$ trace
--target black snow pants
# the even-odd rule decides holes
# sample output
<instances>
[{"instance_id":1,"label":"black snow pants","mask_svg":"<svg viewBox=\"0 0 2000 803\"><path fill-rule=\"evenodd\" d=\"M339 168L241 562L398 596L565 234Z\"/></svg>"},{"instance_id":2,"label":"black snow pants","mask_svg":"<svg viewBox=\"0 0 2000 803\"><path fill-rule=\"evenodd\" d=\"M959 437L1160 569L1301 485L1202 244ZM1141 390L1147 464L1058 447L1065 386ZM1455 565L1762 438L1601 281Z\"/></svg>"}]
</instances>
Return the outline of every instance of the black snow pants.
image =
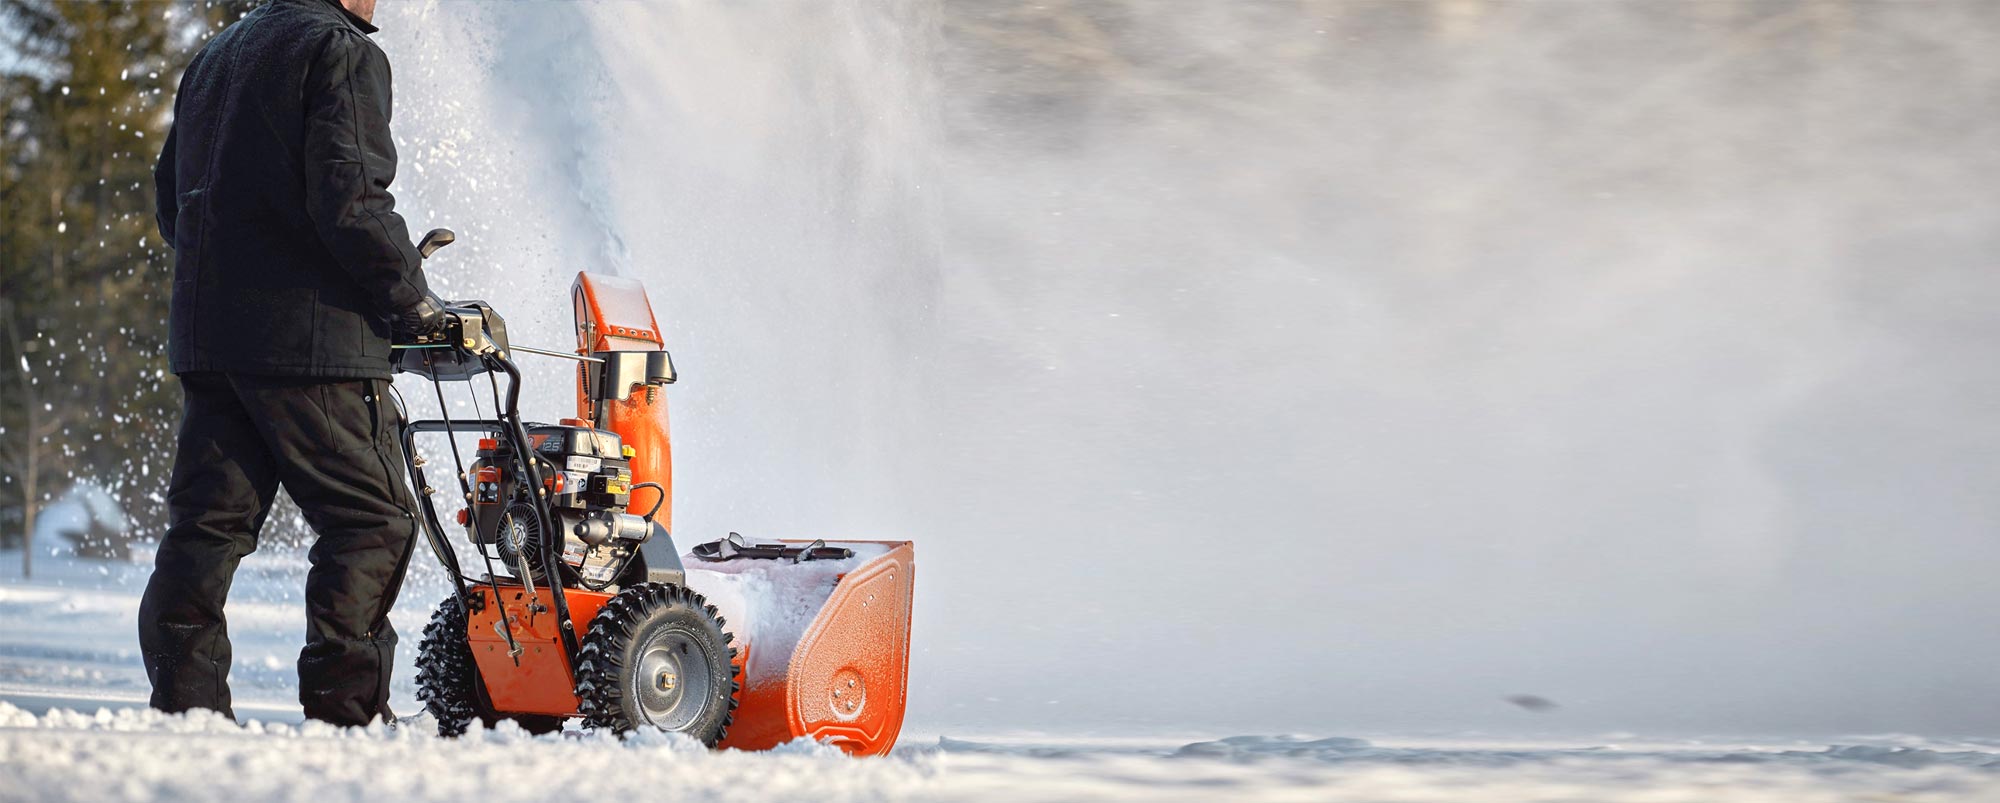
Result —
<instances>
[{"instance_id":1,"label":"black snow pants","mask_svg":"<svg viewBox=\"0 0 2000 803\"><path fill-rule=\"evenodd\" d=\"M168 499L171 520L139 611L140 645L152 689L151 706L171 713L202 707L233 716L227 678L232 657L223 608L239 560L253 551L278 487L283 484L315 532L306 584L306 644L299 658L300 697L306 716L340 725L361 725L388 713L389 682L397 636L386 617L396 598L416 540L413 500L403 477L398 413L385 398L387 379L342 380L195 372L180 375L185 404Z\"/></svg>"}]
</instances>

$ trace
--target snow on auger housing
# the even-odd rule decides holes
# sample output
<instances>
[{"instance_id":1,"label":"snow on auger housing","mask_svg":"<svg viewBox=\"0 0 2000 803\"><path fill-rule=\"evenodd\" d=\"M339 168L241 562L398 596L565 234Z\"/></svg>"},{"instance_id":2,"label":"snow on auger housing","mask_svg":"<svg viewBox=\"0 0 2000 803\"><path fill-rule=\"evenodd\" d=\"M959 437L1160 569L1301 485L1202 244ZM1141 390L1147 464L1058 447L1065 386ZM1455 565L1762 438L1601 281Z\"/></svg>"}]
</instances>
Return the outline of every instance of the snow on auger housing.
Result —
<instances>
[{"instance_id":1,"label":"snow on auger housing","mask_svg":"<svg viewBox=\"0 0 2000 803\"><path fill-rule=\"evenodd\" d=\"M858 756L885 753L894 745L904 713L914 555L909 542L833 541L746 543L737 536L693 547L685 565L671 536L672 478L664 387L677 379L643 287L634 280L580 272L571 290L578 342L575 355L511 345L501 316L483 301L452 304L443 336L397 346L396 371L429 378L445 412L445 383L464 383L478 402L482 384L491 394L495 418L407 421L402 440L426 541L454 585L425 630L418 659L418 694L448 736L462 733L472 721L513 720L532 732L557 731L568 717L620 732L646 727L682 733L711 746L761 750L802 736L831 742ZM516 351L577 360L577 415L552 425L524 423L518 408L522 376L512 359ZM443 436L456 483L432 484L416 448L420 436ZM465 500L455 517L464 538L448 536L435 496L456 491ZM426 235L419 249L426 258L454 238L442 228ZM479 438L470 460L460 453L459 436ZM470 566L460 560L461 544L477 553Z\"/></svg>"}]
</instances>

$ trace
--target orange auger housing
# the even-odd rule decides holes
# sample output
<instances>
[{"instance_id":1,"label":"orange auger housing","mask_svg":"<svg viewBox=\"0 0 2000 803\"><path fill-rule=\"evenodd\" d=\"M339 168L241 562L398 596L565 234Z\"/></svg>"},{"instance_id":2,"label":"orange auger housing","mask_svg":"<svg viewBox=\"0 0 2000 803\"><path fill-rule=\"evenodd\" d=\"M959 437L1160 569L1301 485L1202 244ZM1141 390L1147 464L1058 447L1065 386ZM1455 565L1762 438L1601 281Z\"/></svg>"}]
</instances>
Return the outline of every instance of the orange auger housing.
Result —
<instances>
[{"instance_id":1,"label":"orange auger housing","mask_svg":"<svg viewBox=\"0 0 2000 803\"><path fill-rule=\"evenodd\" d=\"M914 566L913 547L910 542L824 541L812 545L849 550L852 557L830 560L684 557L687 585L720 610L733 637L741 683L733 722L720 748L765 749L802 737L828 741L855 755L882 755L894 746L905 712ZM671 529L672 466L666 395L655 386L613 389L617 400L596 403L591 366L585 363L578 372L577 417L618 434L630 449L633 483L658 482L670 496L654 519ZM577 275L572 291L579 355L660 350L665 344L643 285L632 279L587 273ZM501 710L574 713L577 697L551 677L521 684L488 681L494 705ZM604 601L585 591L568 589L572 611L595 611ZM489 642L480 668L513 669L511 662ZM634 493L628 510L643 514L656 501ZM473 633L495 630L475 617Z\"/></svg>"},{"instance_id":2,"label":"orange auger housing","mask_svg":"<svg viewBox=\"0 0 2000 803\"><path fill-rule=\"evenodd\" d=\"M904 717L914 568L913 547L909 542L827 541L817 543L853 550L854 558L819 563L742 559L717 563L689 562L688 582L721 610L736 634L743 682L735 721L721 747L754 750L765 749L802 737L831 742L854 755L880 755L893 748Z\"/></svg>"}]
</instances>

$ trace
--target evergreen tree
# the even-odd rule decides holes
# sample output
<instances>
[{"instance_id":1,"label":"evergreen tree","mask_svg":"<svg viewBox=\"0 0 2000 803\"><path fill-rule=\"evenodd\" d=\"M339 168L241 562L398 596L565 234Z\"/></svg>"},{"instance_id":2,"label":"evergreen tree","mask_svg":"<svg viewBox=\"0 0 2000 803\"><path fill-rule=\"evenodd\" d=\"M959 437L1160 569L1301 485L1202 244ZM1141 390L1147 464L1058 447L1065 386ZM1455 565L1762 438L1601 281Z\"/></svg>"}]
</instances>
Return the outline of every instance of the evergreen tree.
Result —
<instances>
[{"instance_id":1,"label":"evergreen tree","mask_svg":"<svg viewBox=\"0 0 2000 803\"><path fill-rule=\"evenodd\" d=\"M0 523L0 536L13 535L24 547L24 571L32 571L34 521L41 507L78 481L92 481L120 498L131 525L85 539L79 549L121 555L131 534L155 530L164 517L166 466L178 417L178 387L166 368L166 319L171 286L171 254L154 229L151 171L170 118L175 85L185 63L208 36L253 5L241 2L64 2L60 0L0 0L0 45L15 57L0 64L0 141L0 415L0 509L16 513Z\"/></svg>"}]
</instances>

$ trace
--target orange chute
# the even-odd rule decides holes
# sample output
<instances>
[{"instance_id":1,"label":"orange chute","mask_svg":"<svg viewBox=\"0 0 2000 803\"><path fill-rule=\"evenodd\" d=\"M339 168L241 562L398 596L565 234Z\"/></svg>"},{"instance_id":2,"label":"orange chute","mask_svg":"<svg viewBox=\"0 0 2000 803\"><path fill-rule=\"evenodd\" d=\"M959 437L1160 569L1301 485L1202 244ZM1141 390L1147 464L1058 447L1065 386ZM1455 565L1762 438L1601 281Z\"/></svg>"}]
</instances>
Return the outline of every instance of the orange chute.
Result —
<instances>
[{"instance_id":1,"label":"orange chute","mask_svg":"<svg viewBox=\"0 0 2000 803\"><path fill-rule=\"evenodd\" d=\"M653 520L672 530L672 470L666 394L652 387L625 395L631 388L618 389L620 398L596 404L589 398L584 377L594 366L584 362L579 370L577 388L578 417L619 434L624 444L632 448L631 469L634 483L657 482L664 490L665 500L658 500L650 493L634 493L627 509L631 513L645 515L657 500L661 504ZM664 344L643 285L627 278L579 272L572 291L579 355L599 352L660 350Z\"/></svg>"}]
</instances>

